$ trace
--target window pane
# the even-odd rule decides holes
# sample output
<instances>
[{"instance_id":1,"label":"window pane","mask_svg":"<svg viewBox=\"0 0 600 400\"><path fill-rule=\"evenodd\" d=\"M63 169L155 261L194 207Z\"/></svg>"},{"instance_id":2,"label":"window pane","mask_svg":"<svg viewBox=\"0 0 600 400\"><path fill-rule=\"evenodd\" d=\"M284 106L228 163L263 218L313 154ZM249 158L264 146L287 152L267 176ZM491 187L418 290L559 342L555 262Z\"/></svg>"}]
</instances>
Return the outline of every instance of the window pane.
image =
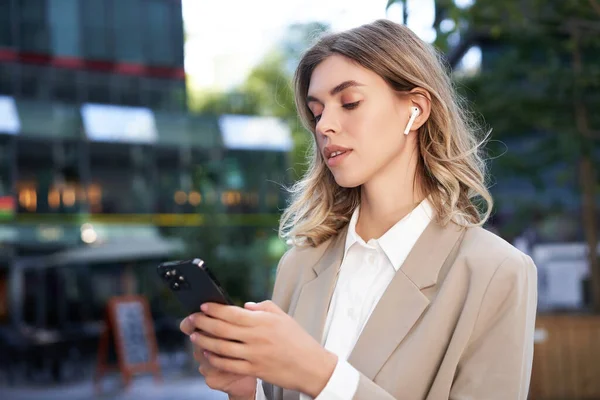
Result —
<instances>
[{"instance_id":1,"label":"window pane","mask_svg":"<svg viewBox=\"0 0 600 400\"><path fill-rule=\"evenodd\" d=\"M12 194L12 190L13 176L12 177L13 163L14 147L11 138L4 136L0 142L0 196L8 196Z\"/></svg>"},{"instance_id":2,"label":"window pane","mask_svg":"<svg viewBox=\"0 0 600 400\"><path fill-rule=\"evenodd\" d=\"M47 27L45 1L43 0L21 0L19 13L20 21L19 32L21 41L20 46L22 50L38 53L46 53L48 49L49 36Z\"/></svg>"},{"instance_id":3,"label":"window pane","mask_svg":"<svg viewBox=\"0 0 600 400\"><path fill-rule=\"evenodd\" d=\"M53 82L52 89L53 87L52 97L53 99L68 103L72 103L76 102L78 97L77 94L76 75L73 71L65 69L58 69L58 68L53 71Z\"/></svg>"},{"instance_id":4,"label":"window pane","mask_svg":"<svg viewBox=\"0 0 600 400\"><path fill-rule=\"evenodd\" d=\"M184 30L183 23L182 6L181 2L171 2L172 11L171 18L174 24L172 29L173 35L173 43L171 47L173 50L172 54L173 58L173 66L184 67L184 55L183 51L184 43Z\"/></svg>"},{"instance_id":5,"label":"window pane","mask_svg":"<svg viewBox=\"0 0 600 400\"><path fill-rule=\"evenodd\" d=\"M157 184L158 188L157 193L158 212L163 213L172 213L178 211L178 206L174 200L176 191L180 189L180 182L179 153L177 148L161 148L157 153L157 165L158 177Z\"/></svg>"},{"instance_id":6,"label":"window pane","mask_svg":"<svg viewBox=\"0 0 600 400\"><path fill-rule=\"evenodd\" d=\"M48 68L31 65L21 65L20 68L21 77L20 82L20 93L22 97L33 99L48 99L50 90L50 71Z\"/></svg>"},{"instance_id":7,"label":"window pane","mask_svg":"<svg viewBox=\"0 0 600 400\"><path fill-rule=\"evenodd\" d=\"M145 106L155 109L161 109L163 98L163 91L160 84L160 80L149 78L144 77L142 80L142 98Z\"/></svg>"},{"instance_id":8,"label":"window pane","mask_svg":"<svg viewBox=\"0 0 600 400\"><path fill-rule=\"evenodd\" d=\"M37 301L38 295L42 281L41 271L39 270L29 269L24 271L24 283L23 318L24 322L34 326L37 324L37 319L38 315L37 310Z\"/></svg>"},{"instance_id":9,"label":"window pane","mask_svg":"<svg viewBox=\"0 0 600 400\"><path fill-rule=\"evenodd\" d=\"M22 136L18 141L17 156L17 168L19 172L19 179L16 184L18 207L19 213L74 213L83 209L85 202L80 181L76 156L80 154L75 143L66 143L65 148L65 167L58 169L53 159L53 150L50 142L40 143L40 139L28 139Z\"/></svg>"},{"instance_id":10,"label":"window pane","mask_svg":"<svg viewBox=\"0 0 600 400\"><path fill-rule=\"evenodd\" d=\"M110 49L110 31L107 16L107 8L110 3L108 0L86 0L81 2L82 11L83 37L82 47L85 58L98 59L113 59Z\"/></svg>"},{"instance_id":11,"label":"window pane","mask_svg":"<svg viewBox=\"0 0 600 400\"><path fill-rule=\"evenodd\" d=\"M184 81L175 81L171 83L170 91L168 108L171 110L176 110L185 111L187 102L186 96L186 89Z\"/></svg>"},{"instance_id":12,"label":"window pane","mask_svg":"<svg viewBox=\"0 0 600 400\"><path fill-rule=\"evenodd\" d=\"M13 9L11 1L3 0L5 1L0 1L0 47L10 47L14 46L14 37L12 33L12 23L14 19L12 15Z\"/></svg>"},{"instance_id":13,"label":"window pane","mask_svg":"<svg viewBox=\"0 0 600 400\"><path fill-rule=\"evenodd\" d=\"M15 91L16 71L17 67L13 64L9 63L0 63L0 94L13 95Z\"/></svg>"},{"instance_id":14,"label":"window pane","mask_svg":"<svg viewBox=\"0 0 600 400\"><path fill-rule=\"evenodd\" d=\"M147 51L147 59L149 64L156 65L172 65L174 57L173 53L175 46L173 42L172 28L172 22L170 15L169 2L160 0L150 0L146 2L147 18L145 39L146 38L145 48Z\"/></svg>"},{"instance_id":15,"label":"window pane","mask_svg":"<svg viewBox=\"0 0 600 400\"><path fill-rule=\"evenodd\" d=\"M91 180L92 184L89 191L94 192L88 195L91 212L111 214L122 213L147 213L152 212L154 199L153 190L153 173L152 162L153 158L149 148L145 148L134 157L135 151L131 145L110 143L94 142L90 146L90 160ZM137 157L143 164L136 167L135 161Z\"/></svg>"},{"instance_id":16,"label":"window pane","mask_svg":"<svg viewBox=\"0 0 600 400\"><path fill-rule=\"evenodd\" d=\"M48 11L51 34L51 41L52 53L55 55L69 56L76 57L80 56L79 45L80 28L79 25L79 0L48 0Z\"/></svg>"},{"instance_id":17,"label":"window pane","mask_svg":"<svg viewBox=\"0 0 600 400\"><path fill-rule=\"evenodd\" d=\"M126 75L116 75L112 76L113 94L112 98L114 103L119 104L133 106L141 106L140 97L140 78L136 76Z\"/></svg>"},{"instance_id":18,"label":"window pane","mask_svg":"<svg viewBox=\"0 0 600 400\"><path fill-rule=\"evenodd\" d=\"M115 49L116 61L143 63L143 57L141 19L143 7L140 0L129 0L125 1L121 0L113 3L113 15L115 38Z\"/></svg>"},{"instance_id":19,"label":"window pane","mask_svg":"<svg viewBox=\"0 0 600 400\"><path fill-rule=\"evenodd\" d=\"M94 103L109 104L111 101L110 87L111 89L110 80L110 75L102 73L88 72L86 82L87 90L87 94L85 97L88 102Z\"/></svg>"},{"instance_id":20,"label":"window pane","mask_svg":"<svg viewBox=\"0 0 600 400\"><path fill-rule=\"evenodd\" d=\"M65 318L67 323L76 322L83 322L85 313L84 306L86 300L86 294L84 286L85 283L82 278L81 273L82 265L69 265L61 270L62 286L65 304Z\"/></svg>"},{"instance_id":21,"label":"window pane","mask_svg":"<svg viewBox=\"0 0 600 400\"><path fill-rule=\"evenodd\" d=\"M147 106L154 109L184 111L186 108L186 98L185 81L176 81L164 79L157 79L145 78L142 84L143 96L143 100Z\"/></svg>"},{"instance_id":22,"label":"window pane","mask_svg":"<svg viewBox=\"0 0 600 400\"><path fill-rule=\"evenodd\" d=\"M8 266L4 263L0 263L0 325L8 324L9 320L9 281L8 283L9 277Z\"/></svg>"},{"instance_id":23,"label":"window pane","mask_svg":"<svg viewBox=\"0 0 600 400\"><path fill-rule=\"evenodd\" d=\"M55 268L46 269L45 271L44 283L46 286L44 293L46 298L45 300L46 308L45 307L46 315L46 327L52 329L56 329L63 325L64 319L64 286L62 277L60 273L61 271Z\"/></svg>"}]
</instances>

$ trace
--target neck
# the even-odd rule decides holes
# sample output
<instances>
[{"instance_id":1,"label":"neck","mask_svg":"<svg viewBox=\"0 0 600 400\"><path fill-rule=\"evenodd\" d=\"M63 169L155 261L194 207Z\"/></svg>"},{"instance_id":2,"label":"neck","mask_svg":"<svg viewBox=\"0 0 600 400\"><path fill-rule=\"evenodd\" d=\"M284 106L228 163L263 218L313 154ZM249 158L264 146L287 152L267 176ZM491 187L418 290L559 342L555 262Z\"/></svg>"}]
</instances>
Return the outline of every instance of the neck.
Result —
<instances>
[{"instance_id":1,"label":"neck","mask_svg":"<svg viewBox=\"0 0 600 400\"><path fill-rule=\"evenodd\" d=\"M372 179L361 186L360 214L357 223L356 230L360 237L366 241L379 238L400 220L414 210L425 197L415 179L417 167L417 156L416 151L412 154L404 154L391 161L384 169L375 175Z\"/></svg>"}]
</instances>

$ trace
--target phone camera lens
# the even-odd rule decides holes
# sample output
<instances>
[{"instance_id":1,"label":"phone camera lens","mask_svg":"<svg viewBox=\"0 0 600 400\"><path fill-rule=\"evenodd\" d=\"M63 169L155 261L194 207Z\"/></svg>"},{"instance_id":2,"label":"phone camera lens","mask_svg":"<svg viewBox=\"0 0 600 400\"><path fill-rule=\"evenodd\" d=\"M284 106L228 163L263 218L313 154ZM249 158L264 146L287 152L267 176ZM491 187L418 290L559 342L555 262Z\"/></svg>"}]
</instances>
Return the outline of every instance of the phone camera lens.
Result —
<instances>
[{"instance_id":1,"label":"phone camera lens","mask_svg":"<svg viewBox=\"0 0 600 400\"><path fill-rule=\"evenodd\" d=\"M179 281L183 281L181 282L185 281L184 277L183 276L179 276Z\"/></svg>"},{"instance_id":2,"label":"phone camera lens","mask_svg":"<svg viewBox=\"0 0 600 400\"><path fill-rule=\"evenodd\" d=\"M171 286L173 290L179 290L180 288L180 287L179 283L175 282L171 285Z\"/></svg>"}]
</instances>

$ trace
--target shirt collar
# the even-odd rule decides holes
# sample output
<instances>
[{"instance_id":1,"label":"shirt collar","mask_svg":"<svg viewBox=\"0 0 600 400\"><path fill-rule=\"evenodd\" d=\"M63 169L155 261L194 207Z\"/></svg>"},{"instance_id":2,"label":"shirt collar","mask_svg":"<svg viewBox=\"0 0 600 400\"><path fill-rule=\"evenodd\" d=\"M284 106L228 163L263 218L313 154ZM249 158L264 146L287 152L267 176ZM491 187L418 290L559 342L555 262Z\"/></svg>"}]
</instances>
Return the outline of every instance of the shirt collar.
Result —
<instances>
[{"instance_id":1,"label":"shirt collar","mask_svg":"<svg viewBox=\"0 0 600 400\"><path fill-rule=\"evenodd\" d=\"M366 242L356 233L356 226L359 214L359 206L355 209L350 220L345 243L344 258L351 246L358 242L363 246L372 248L379 247L385 254L397 272L421 234L432 220L434 214L434 210L427 197L412 211L400 220L378 239L372 239Z\"/></svg>"}]
</instances>

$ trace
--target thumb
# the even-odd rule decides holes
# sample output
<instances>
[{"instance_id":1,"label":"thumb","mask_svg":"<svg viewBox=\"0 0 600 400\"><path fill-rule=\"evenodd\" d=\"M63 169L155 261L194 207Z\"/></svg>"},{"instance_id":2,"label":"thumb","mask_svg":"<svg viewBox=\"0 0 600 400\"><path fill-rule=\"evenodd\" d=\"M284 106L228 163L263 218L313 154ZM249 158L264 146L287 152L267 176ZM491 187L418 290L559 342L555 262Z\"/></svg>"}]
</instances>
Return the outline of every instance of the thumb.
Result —
<instances>
[{"instance_id":1,"label":"thumb","mask_svg":"<svg viewBox=\"0 0 600 400\"><path fill-rule=\"evenodd\" d=\"M245 303L244 308L254 311L263 311L275 313L283 313L283 311L274 303L270 300L267 300L259 303L249 302Z\"/></svg>"}]
</instances>

